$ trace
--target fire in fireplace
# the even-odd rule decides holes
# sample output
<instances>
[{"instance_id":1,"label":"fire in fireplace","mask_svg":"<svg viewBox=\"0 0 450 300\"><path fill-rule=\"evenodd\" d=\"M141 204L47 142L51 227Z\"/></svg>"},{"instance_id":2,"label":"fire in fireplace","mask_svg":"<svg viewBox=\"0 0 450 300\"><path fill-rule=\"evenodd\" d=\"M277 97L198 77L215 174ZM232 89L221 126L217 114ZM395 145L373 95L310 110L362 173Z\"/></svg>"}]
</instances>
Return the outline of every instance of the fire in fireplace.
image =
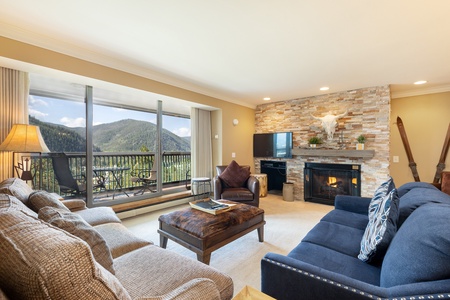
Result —
<instances>
[{"instance_id":1,"label":"fire in fireplace","mask_svg":"<svg viewBox=\"0 0 450 300\"><path fill-rule=\"evenodd\" d=\"M305 163L304 174L304 197L305 201L334 205L334 199L336 195L346 195L361 196L361 165L345 164L308 163Z\"/></svg>"}]
</instances>

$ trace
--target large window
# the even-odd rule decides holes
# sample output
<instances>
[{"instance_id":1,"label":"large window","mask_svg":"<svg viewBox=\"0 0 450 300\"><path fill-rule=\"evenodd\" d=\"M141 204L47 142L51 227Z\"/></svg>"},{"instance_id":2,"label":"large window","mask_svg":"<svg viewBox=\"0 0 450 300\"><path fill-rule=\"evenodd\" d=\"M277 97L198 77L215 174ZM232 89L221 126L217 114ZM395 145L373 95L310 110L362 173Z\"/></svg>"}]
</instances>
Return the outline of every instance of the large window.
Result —
<instances>
[{"instance_id":1,"label":"large window","mask_svg":"<svg viewBox=\"0 0 450 300\"><path fill-rule=\"evenodd\" d=\"M40 76L33 86L33 76L31 80L32 87L29 100L30 123L39 125L45 141L52 153L44 156L46 174L43 189L64 193L53 170L52 156L56 153L64 153L69 162L71 174L74 178L84 178L92 181L92 199L88 203L112 204L137 200L184 189L190 166L190 116L161 110L159 119L157 107L150 101L136 101L136 92L130 97L126 97L123 87L119 93L94 87L92 105L86 104L84 86L58 82L53 90L50 85L45 87L39 85L42 81ZM159 172L156 180L146 181L146 177L150 176L150 170ZM92 170L87 170L86 158L92 155ZM92 152L86 152L86 142L92 139ZM92 113L92 125L87 121ZM146 97L145 93L141 92L138 97ZM91 132L85 128L93 128ZM163 100L160 107L164 108ZM90 193L83 193L84 197ZM71 196L70 192L65 196Z\"/></svg>"}]
</instances>

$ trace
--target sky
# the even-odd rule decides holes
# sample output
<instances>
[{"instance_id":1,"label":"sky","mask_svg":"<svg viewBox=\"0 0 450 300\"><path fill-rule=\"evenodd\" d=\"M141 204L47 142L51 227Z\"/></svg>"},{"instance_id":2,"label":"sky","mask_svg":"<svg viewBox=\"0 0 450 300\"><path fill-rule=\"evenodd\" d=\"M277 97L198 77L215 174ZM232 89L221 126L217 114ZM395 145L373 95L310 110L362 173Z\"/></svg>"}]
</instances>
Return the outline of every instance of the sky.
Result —
<instances>
[{"instance_id":1,"label":"sky","mask_svg":"<svg viewBox=\"0 0 450 300\"><path fill-rule=\"evenodd\" d=\"M35 96L29 96L29 114L41 121L46 122L63 125L70 127L85 127L86 118L85 117L85 103ZM156 124L156 114L103 106L98 105L94 105L94 125L109 123L125 119L131 119L151 122ZM168 130L181 137L191 136L190 127L190 119L167 116L163 116L163 128Z\"/></svg>"}]
</instances>

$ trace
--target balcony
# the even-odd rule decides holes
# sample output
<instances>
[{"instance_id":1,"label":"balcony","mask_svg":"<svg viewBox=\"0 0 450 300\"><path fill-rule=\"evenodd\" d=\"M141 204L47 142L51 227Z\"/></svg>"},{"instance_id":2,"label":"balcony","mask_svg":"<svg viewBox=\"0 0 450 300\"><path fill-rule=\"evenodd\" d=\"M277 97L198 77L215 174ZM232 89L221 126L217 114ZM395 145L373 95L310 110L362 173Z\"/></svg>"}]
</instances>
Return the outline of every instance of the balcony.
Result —
<instances>
[{"instance_id":1,"label":"balcony","mask_svg":"<svg viewBox=\"0 0 450 300\"><path fill-rule=\"evenodd\" d=\"M142 195L135 196L134 193L141 189L142 183L132 182L131 178L133 173L138 169L150 169L154 163L155 159L155 154L151 152L129 152L111 153L95 152L93 156L93 164L94 168L99 168L106 169L114 167L124 169L120 172L115 174L109 171L101 171L102 186L94 188L93 193L93 203L106 206L121 203L131 202L149 198L156 195L148 190ZM165 152L162 156L161 166L162 172L162 190L163 194L168 194L183 191L187 191L190 180L189 174L191 161L191 157L190 152ZM33 181L34 188L57 193L65 197L71 197L62 193L55 177L51 156L47 154L42 154L42 156L32 156L32 173L35 174ZM86 176L86 155L83 153L66 153L68 159L71 172L73 177ZM96 173L93 173L93 185L95 186L99 179ZM116 184L119 180L121 188Z\"/></svg>"}]
</instances>

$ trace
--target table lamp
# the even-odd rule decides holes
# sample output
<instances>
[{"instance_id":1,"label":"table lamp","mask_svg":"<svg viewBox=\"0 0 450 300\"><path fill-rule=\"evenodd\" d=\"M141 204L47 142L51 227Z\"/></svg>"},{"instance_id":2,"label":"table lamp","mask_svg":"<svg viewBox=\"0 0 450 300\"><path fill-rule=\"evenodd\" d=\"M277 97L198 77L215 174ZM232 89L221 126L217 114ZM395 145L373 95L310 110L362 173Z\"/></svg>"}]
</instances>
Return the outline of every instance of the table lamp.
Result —
<instances>
[{"instance_id":1,"label":"table lamp","mask_svg":"<svg viewBox=\"0 0 450 300\"><path fill-rule=\"evenodd\" d=\"M37 153L50 152L42 137L38 126L23 124L14 124L11 130L6 138L0 146L0 151L11 151L17 153ZM31 172L30 158L26 157L24 160L22 156L22 162L15 166L14 165L14 155L13 157L13 174L15 169L18 176L25 181L32 180L33 176ZM19 174L19 170L21 170L22 174Z\"/></svg>"}]
</instances>

